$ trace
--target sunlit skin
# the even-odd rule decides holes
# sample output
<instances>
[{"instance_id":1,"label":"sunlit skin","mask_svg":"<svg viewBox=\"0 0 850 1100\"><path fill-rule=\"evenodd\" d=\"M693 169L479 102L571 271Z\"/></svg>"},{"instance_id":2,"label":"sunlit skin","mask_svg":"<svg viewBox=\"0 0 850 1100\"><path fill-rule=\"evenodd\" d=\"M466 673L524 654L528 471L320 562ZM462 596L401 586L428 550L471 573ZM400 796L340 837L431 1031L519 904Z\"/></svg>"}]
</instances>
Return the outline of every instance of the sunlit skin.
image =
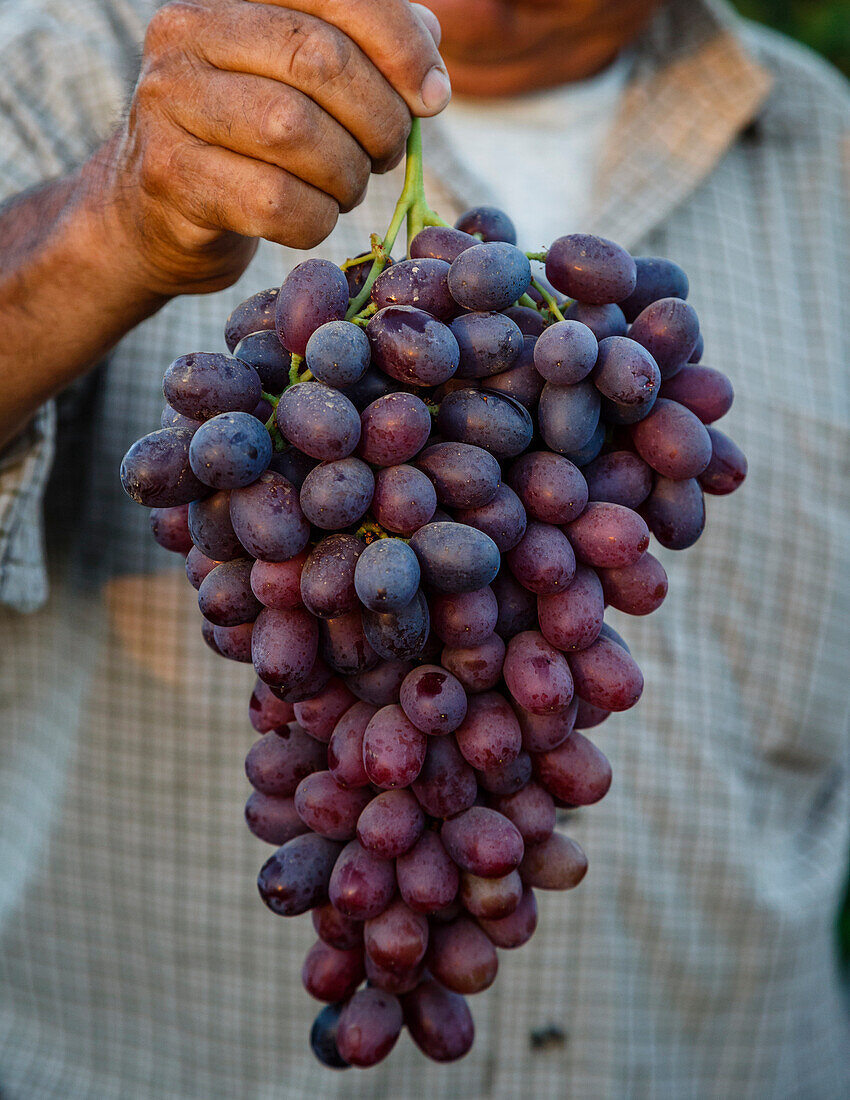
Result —
<instances>
[{"instance_id":1,"label":"sunlit skin","mask_svg":"<svg viewBox=\"0 0 850 1100\"><path fill-rule=\"evenodd\" d=\"M451 75L454 92L464 95L508 96L586 78L601 70L638 35L662 0L427 0L442 26L441 52Z\"/></svg>"}]
</instances>

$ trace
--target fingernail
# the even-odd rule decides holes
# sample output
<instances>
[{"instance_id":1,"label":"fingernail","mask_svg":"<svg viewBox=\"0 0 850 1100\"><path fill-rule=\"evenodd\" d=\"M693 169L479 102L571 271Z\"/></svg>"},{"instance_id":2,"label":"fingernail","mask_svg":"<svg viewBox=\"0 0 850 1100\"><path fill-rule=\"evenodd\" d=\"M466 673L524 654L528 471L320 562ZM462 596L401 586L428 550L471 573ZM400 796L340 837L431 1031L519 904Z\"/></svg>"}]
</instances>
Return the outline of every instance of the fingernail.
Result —
<instances>
[{"instance_id":1,"label":"fingernail","mask_svg":"<svg viewBox=\"0 0 850 1100\"><path fill-rule=\"evenodd\" d=\"M438 66L434 66L429 71L423 81L420 92L421 99L426 109L436 112L444 108L451 98L451 86L447 73Z\"/></svg>"}]
</instances>

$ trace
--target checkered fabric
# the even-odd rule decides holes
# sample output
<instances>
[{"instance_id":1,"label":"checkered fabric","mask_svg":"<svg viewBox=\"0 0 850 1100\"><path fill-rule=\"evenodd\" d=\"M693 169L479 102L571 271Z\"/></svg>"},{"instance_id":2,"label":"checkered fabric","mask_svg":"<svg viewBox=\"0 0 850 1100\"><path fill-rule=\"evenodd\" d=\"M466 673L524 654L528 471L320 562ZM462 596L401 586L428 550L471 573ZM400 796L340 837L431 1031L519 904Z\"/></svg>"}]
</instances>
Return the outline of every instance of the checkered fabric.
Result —
<instances>
[{"instance_id":1,"label":"checkered fabric","mask_svg":"<svg viewBox=\"0 0 850 1100\"><path fill-rule=\"evenodd\" d=\"M709 499L707 534L686 554L659 552L671 579L663 609L645 620L618 621L647 675L639 707L592 734L614 763L615 783L604 803L575 813L568 828L589 853L591 872L571 895L542 895L539 932L520 952L501 952L498 982L472 1002L478 1035L472 1053L456 1066L428 1065L407 1038L377 1070L335 1074L315 1064L305 1038L317 1007L299 987L300 960L313 938L309 917L287 923L258 900L253 876L269 850L244 829L242 758L253 739L246 713L252 670L216 658L202 644L195 598L176 558L152 543L146 513L123 496L116 471L128 445L158 424L163 369L178 353L223 347L220 327L232 306L250 292L279 282L297 257L266 244L239 285L214 296L178 299L126 337L101 370L53 411L44 410L0 465L0 632L0 1093L5 1100L90 1100L515 1099L836 1100L850 1095L848 1023L831 932L850 850L848 679L850 657L850 471L848 467L850 286L846 160L850 115L846 84L812 55L771 33L743 25L707 0L674 0L641 40L598 183L590 228L639 252L670 256L687 269L707 344L706 361L730 373L738 395L727 424L751 460L747 485L729 500ZM151 0L0 0L0 187L9 195L76 164L117 118L133 80ZM375 179L366 202L342 221L322 252L338 260L359 251L387 221L400 182L397 174ZM487 182L458 171L437 123L426 126L435 204L447 214L488 198ZM506 171L533 171L533 150L506 151Z\"/></svg>"}]
</instances>

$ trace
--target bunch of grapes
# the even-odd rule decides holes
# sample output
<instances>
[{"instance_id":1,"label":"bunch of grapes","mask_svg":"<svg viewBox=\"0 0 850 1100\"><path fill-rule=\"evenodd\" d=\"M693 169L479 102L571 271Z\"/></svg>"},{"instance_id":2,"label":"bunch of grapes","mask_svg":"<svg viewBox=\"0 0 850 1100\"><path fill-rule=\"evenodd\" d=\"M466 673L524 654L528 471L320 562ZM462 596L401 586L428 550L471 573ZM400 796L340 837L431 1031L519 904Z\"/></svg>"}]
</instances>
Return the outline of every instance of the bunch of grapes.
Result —
<instances>
[{"instance_id":1,"label":"bunch of grapes","mask_svg":"<svg viewBox=\"0 0 850 1100\"><path fill-rule=\"evenodd\" d=\"M576 887L588 868L582 848L555 829L557 810L596 803L611 786L610 763L584 732L638 702L644 681L625 641L602 620L606 605L637 616L655 611L667 593L666 570L648 550L651 533L664 548L686 549L702 534L705 493L726 495L746 477L746 460L736 444L712 425L729 410L734 393L726 376L700 363L703 341L682 268L662 258L636 258L606 238L574 234L558 238L544 254L522 252L509 217L494 208L477 207L448 227L424 203L415 131L405 188L388 234L342 267L318 258L297 265L281 286L254 295L232 312L224 333L230 355L203 351L179 357L165 372L162 427L131 446L120 471L127 494L150 509L155 540L186 557L186 574L198 593L204 639L218 655L252 664L258 674L248 711L260 738L247 753L247 826L277 849L259 871L259 894L276 915L311 914L318 939L303 963L304 988L325 1004L310 1033L314 1052L328 1067L371 1066L387 1056L405 1025L423 1053L440 1062L463 1057L474 1039L467 997L492 985L501 949L515 949L530 939L537 923L536 891ZM408 221L408 257L393 263L389 254L404 216Z\"/></svg>"}]
</instances>

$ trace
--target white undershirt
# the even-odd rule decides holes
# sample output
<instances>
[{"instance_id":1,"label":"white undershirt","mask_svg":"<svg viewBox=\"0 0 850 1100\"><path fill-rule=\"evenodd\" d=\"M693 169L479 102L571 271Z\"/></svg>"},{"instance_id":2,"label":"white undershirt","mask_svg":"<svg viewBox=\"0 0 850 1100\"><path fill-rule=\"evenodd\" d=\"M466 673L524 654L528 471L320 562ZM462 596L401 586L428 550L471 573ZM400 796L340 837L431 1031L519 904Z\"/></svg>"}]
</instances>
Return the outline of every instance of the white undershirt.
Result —
<instances>
[{"instance_id":1,"label":"white undershirt","mask_svg":"<svg viewBox=\"0 0 850 1100\"><path fill-rule=\"evenodd\" d=\"M624 55L601 73L589 79L550 90L509 99L475 99L456 96L442 117L443 126L454 153L469 172L486 180L496 203L509 214L518 229L518 242L530 251L543 247L560 234L583 231L598 162L629 72L630 58Z\"/></svg>"}]
</instances>

